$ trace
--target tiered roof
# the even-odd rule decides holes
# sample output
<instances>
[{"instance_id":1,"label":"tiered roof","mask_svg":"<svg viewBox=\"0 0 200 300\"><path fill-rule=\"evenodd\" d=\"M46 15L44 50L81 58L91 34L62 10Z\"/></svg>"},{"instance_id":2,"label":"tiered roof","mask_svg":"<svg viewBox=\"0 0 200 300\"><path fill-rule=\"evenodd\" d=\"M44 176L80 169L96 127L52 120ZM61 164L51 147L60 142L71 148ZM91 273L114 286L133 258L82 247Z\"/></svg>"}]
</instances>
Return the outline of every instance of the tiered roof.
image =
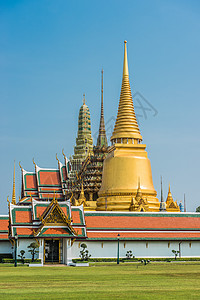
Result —
<instances>
[{"instance_id":1,"label":"tiered roof","mask_svg":"<svg viewBox=\"0 0 200 300\"><path fill-rule=\"evenodd\" d=\"M22 168L22 190L21 199L20 203L30 203L32 197L37 200L43 200L52 199L56 193L56 199L64 201L65 197L66 184L69 172L70 172L69 162L65 155L65 164L62 164L58 159L58 169L41 168L35 164L35 172L28 172Z\"/></svg>"}]
</instances>

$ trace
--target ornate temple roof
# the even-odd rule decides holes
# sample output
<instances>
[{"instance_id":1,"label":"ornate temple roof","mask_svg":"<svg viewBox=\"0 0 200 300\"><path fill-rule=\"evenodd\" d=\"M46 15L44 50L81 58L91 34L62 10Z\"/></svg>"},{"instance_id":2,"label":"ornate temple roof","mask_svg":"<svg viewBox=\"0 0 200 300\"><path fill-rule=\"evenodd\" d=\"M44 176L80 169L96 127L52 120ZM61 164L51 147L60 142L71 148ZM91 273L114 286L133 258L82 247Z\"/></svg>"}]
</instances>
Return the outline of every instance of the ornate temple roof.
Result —
<instances>
[{"instance_id":1,"label":"ornate temple roof","mask_svg":"<svg viewBox=\"0 0 200 300\"><path fill-rule=\"evenodd\" d=\"M22 190L20 203L30 203L32 197L39 200L53 199L55 193L58 200L64 200L66 182L69 170L69 162L65 156L65 164L62 164L58 159L58 169L43 168L39 168L34 161L35 168L35 172L28 172L23 169L20 164L22 172Z\"/></svg>"},{"instance_id":2,"label":"ornate temple roof","mask_svg":"<svg viewBox=\"0 0 200 300\"><path fill-rule=\"evenodd\" d=\"M10 218L9 222L11 237L12 238L16 233L20 239L20 237L26 238L33 237L31 238L44 237L69 237L84 238L86 235L85 221L84 217L83 206L72 207L69 201L59 203L55 197L51 202L39 201L32 199L31 204L24 206L9 204L9 212ZM3 221L0 216L0 232L3 227ZM8 230L8 216L5 221L4 228L7 224L7 232ZM8 239L8 232L7 237Z\"/></svg>"}]
</instances>

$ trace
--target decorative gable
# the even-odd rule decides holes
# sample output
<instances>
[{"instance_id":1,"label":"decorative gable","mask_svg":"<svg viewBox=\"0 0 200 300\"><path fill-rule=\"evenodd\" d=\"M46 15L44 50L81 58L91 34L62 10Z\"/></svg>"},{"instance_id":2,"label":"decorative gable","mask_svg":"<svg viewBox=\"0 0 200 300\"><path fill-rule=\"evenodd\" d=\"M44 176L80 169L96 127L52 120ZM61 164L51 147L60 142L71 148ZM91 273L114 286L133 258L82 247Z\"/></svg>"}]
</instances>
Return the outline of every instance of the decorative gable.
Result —
<instances>
[{"instance_id":1,"label":"decorative gable","mask_svg":"<svg viewBox=\"0 0 200 300\"><path fill-rule=\"evenodd\" d=\"M56 207L55 205L49 214L45 219L45 223L52 224L70 224L70 220L64 216L63 212L62 211L59 207L57 204Z\"/></svg>"},{"instance_id":2,"label":"decorative gable","mask_svg":"<svg viewBox=\"0 0 200 300\"><path fill-rule=\"evenodd\" d=\"M45 210L40 218L41 224L37 231L34 232L35 237L36 236L40 235L41 231L45 228L57 227L62 226L62 227L65 226L65 228L69 231L71 236L76 236L77 234L71 224L71 219L66 216L63 211L54 195L54 198Z\"/></svg>"}]
</instances>

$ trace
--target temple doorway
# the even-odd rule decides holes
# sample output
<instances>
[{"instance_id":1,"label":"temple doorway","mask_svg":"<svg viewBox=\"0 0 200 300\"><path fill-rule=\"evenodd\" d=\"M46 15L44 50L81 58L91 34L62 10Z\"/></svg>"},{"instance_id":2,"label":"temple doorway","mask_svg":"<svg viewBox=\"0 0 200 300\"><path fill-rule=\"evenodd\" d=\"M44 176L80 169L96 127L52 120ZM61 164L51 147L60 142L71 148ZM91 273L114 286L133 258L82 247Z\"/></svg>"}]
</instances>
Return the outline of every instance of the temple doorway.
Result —
<instances>
[{"instance_id":1,"label":"temple doorway","mask_svg":"<svg viewBox=\"0 0 200 300\"><path fill-rule=\"evenodd\" d=\"M61 250L60 252L61 246L61 241L58 239L49 239L44 241L44 262L47 263L60 263L60 258Z\"/></svg>"}]
</instances>

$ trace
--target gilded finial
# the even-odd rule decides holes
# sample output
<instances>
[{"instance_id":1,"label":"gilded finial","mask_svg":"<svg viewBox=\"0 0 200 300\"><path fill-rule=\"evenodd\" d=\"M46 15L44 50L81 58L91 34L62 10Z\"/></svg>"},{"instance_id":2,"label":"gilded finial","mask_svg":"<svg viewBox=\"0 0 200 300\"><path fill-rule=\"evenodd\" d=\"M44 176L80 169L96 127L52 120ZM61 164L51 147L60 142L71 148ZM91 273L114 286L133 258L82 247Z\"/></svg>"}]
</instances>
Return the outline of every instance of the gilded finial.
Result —
<instances>
[{"instance_id":1,"label":"gilded finial","mask_svg":"<svg viewBox=\"0 0 200 300\"><path fill-rule=\"evenodd\" d=\"M83 104L85 104L85 92L83 95Z\"/></svg>"},{"instance_id":2,"label":"gilded finial","mask_svg":"<svg viewBox=\"0 0 200 300\"><path fill-rule=\"evenodd\" d=\"M31 204L33 200L31 192L29 195L31 199Z\"/></svg>"},{"instance_id":3,"label":"gilded finial","mask_svg":"<svg viewBox=\"0 0 200 300\"><path fill-rule=\"evenodd\" d=\"M170 186L170 182L169 185L169 193L171 193Z\"/></svg>"},{"instance_id":4,"label":"gilded finial","mask_svg":"<svg viewBox=\"0 0 200 300\"><path fill-rule=\"evenodd\" d=\"M64 147L62 150L62 153L65 159L66 159L66 156L64 152Z\"/></svg>"},{"instance_id":5,"label":"gilded finial","mask_svg":"<svg viewBox=\"0 0 200 300\"><path fill-rule=\"evenodd\" d=\"M32 161L35 166L36 169L36 164L34 160L34 159L33 157Z\"/></svg>"},{"instance_id":6,"label":"gilded finial","mask_svg":"<svg viewBox=\"0 0 200 300\"><path fill-rule=\"evenodd\" d=\"M16 199L15 184L15 160L14 162L14 166L13 181L13 187L12 198L12 202L11 203L15 205L16 205Z\"/></svg>"},{"instance_id":7,"label":"gilded finial","mask_svg":"<svg viewBox=\"0 0 200 300\"><path fill-rule=\"evenodd\" d=\"M125 39L124 44L124 61L123 72L123 76L129 76L128 66L127 51L127 47L126 46L127 42Z\"/></svg>"},{"instance_id":8,"label":"gilded finial","mask_svg":"<svg viewBox=\"0 0 200 300\"><path fill-rule=\"evenodd\" d=\"M21 165L21 161L19 161L19 166L21 170L22 172L23 170L23 169Z\"/></svg>"},{"instance_id":9,"label":"gilded finial","mask_svg":"<svg viewBox=\"0 0 200 300\"><path fill-rule=\"evenodd\" d=\"M10 196L7 196L7 200L8 204L10 204L9 197Z\"/></svg>"},{"instance_id":10,"label":"gilded finial","mask_svg":"<svg viewBox=\"0 0 200 300\"><path fill-rule=\"evenodd\" d=\"M58 162L58 168L60 163L60 162L57 156L57 152L56 154L56 159Z\"/></svg>"},{"instance_id":11,"label":"gilded finial","mask_svg":"<svg viewBox=\"0 0 200 300\"><path fill-rule=\"evenodd\" d=\"M51 202L56 203L57 203L57 196L55 192L55 191L54 189L53 201Z\"/></svg>"}]
</instances>

